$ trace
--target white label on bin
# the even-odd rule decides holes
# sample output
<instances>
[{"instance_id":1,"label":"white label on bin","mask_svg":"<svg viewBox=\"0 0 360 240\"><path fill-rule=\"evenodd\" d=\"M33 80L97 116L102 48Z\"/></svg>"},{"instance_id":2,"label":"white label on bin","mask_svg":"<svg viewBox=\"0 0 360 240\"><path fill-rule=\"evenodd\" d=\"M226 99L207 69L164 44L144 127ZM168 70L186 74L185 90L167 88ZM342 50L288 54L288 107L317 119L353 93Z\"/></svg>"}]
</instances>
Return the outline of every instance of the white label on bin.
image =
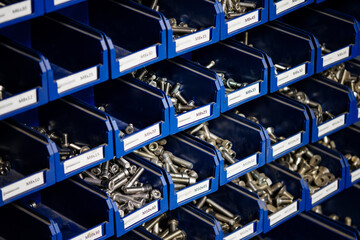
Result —
<instances>
[{"instance_id":1,"label":"white label on bin","mask_svg":"<svg viewBox=\"0 0 360 240\"><path fill-rule=\"evenodd\" d=\"M283 73L277 75L277 86L279 86L287 83L306 74L306 64L303 64L303 65L293 68Z\"/></svg>"},{"instance_id":2,"label":"white label on bin","mask_svg":"<svg viewBox=\"0 0 360 240\"><path fill-rule=\"evenodd\" d=\"M352 183L356 181L360 178L360 169L356 170L351 173L351 181Z\"/></svg>"},{"instance_id":3,"label":"white label on bin","mask_svg":"<svg viewBox=\"0 0 360 240\"><path fill-rule=\"evenodd\" d=\"M255 223L252 223L234 232L223 238L225 240L240 240L245 238L254 233L255 229Z\"/></svg>"},{"instance_id":4,"label":"white label on bin","mask_svg":"<svg viewBox=\"0 0 360 240\"><path fill-rule=\"evenodd\" d=\"M0 8L0 23L2 23L31 14L32 13L32 9L31 0L27 0L25 1L21 1L21 2L9 5L2 8Z\"/></svg>"},{"instance_id":5,"label":"white label on bin","mask_svg":"<svg viewBox=\"0 0 360 240\"><path fill-rule=\"evenodd\" d=\"M252 12L243 16L235 18L235 19L227 21L228 30L227 33L229 34L239 29L243 28L252 24L255 23L259 22L259 10Z\"/></svg>"},{"instance_id":6,"label":"white label on bin","mask_svg":"<svg viewBox=\"0 0 360 240\"><path fill-rule=\"evenodd\" d=\"M278 14L287 10L295 6L305 2L305 0L283 0L276 3L275 2L276 8L276 14Z\"/></svg>"},{"instance_id":7,"label":"white label on bin","mask_svg":"<svg viewBox=\"0 0 360 240\"><path fill-rule=\"evenodd\" d=\"M156 137L160 135L160 124L157 124L153 126L141 131L134 134L124 139L124 150L126 151L152 138Z\"/></svg>"},{"instance_id":8,"label":"white label on bin","mask_svg":"<svg viewBox=\"0 0 360 240\"><path fill-rule=\"evenodd\" d=\"M300 144L301 144L301 133L299 133L295 135L272 146L273 153L273 157L274 157L286 151L291 148Z\"/></svg>"},{"instance_id":9,"label":"white label on bin","mask_svg":"<svg viewBox=\"0 0 360 240\"><path fill-rule=\"evenodd\" d=\"M331 120L326 123L322 124L318 126L318 137L319 137L332 131L344 125L345 123L345 115L341 115Z\"/></svg>"},{"instance_id":10,"label":"white label on bin","mask_svg":"<svg viewBox=\"0 0 360 240\"><path fill-rule=\"evenodd\" d=\"M176 117L178 121L177 126L180 127L196 121L210 116L211 114L210 105L209 105L202 107L180 115Z\"/></svg>"},{"instance_id":11,"label":"white label on bin","mask_svg":"<svg viewBox=\"0 0 360 240\"><path fill-rule=\"evenodd\" d=\"M176 52L179 52L185 49L204 43L210 41L210 29L209 29L198 32L190 34L187 36L179 38L175 40L176 48Z\"/></svg>"},{"instance_id":12,"label":"white label on bin","mask_svg":"<svg viewBox=\"0 0 360 240\"><path fill-rule=\"evenodd\" d=\"M37 95L37 91L38 90L34 89L21 94L19 94L1 101L0 102L0 115L1 115L20 109L38 102Z\"/></svg>"},{"instance_id":13,"label":"white label on bin","mask_svg":"<svg viewBox=\"0 0 360 240\"><path fill-rule=\"evenodd\" d=\"M18 181L9 185L5 187L1 188L2 196L2 200L5 201L8 199L18 195L27 191L35 188L45 183L44 177L44 173L40 172Z\"/></svg>"},{"instance_id":14,"label":"white label on bin","mask_svg":"<svg viewBox=\"0 0 360 240\"><path fill-rule=\"evenodd\" d=\"M71 1L72 0L54 0L54 4L55 6L61 4Z\"/></svg>"},{"instance_id":15,"label":"white label on bin","mask_svg":"<svg viewBox=\"0 0 360 240\"><path fill-rule=\"evenodd\" d=\"M94 240L99 238L103 236L103 230L101 225L100 225L82 234L70 239L71 240Z\"/></svg>"},{"instance_id":16,"label":"white label on bin","mask_svg":"<svg viewBox=\"0 0 360 240\"><path fill-rule=\"evenodd\" d=\"M134 53L119 59L118 58L120 68L119 71L122 72L141 64L157 58L157 46L152 46L142 50Z\"/></svg>"},{"instance_id":17,"label":"white label on bin","mask_svg":"<svg viewBox=\"0 0 360 240\"><path fill-rule=\"evenodd\" d=\"M270 222L270 226L274 225L275 224L288 216L294 213L298 210L298 201L296 201L288 206L274 213L270 216L269 215Z\"/></svg>"},{"instance_id":18,"label":"white label on bin","mask_svg":"<svg viewBox=\"0 0 360 240\"><path fill-rule=\"evenodd\" d=\"M57 86L57 91L59 94L90 82L94 81L98 79L98 70L97 66L86 70L76 73L60 79L56 80Z\"/></svg>"},{"instance_id":19,"label":"white label on bin","mask_svg":"<svg viewBox=\"0 0 360 240\"><path fill-rule=\"evenodd\" d=\"M88 151L79 155L68 160L64 161L64 173L66 174L73 171L100 160L104 158L104 147L100 147L93 150Z\"/></svg>"},{"instance_id":20,"label":"white label on bin","mask_svg":"<svg viewBox=\"0 0 360 240\"><path fill-rule=\"evenodd\" d=\"M123 218L124 224L124 228L126 229L130 227L136 223L159 211L159 200L156 201L143 207L137 211Z\"/></svg>"},{"instance_id":21,"label":"white label on bin","mask_svg":"<svg viewBox=\"0 0 360 240\"><path fill-rule=\"evenodd\" d=\"M320 190L311 195L311 204L313 204L319 201L329 195L336 191L338 188L338 180L337 180L332 183L324 187Z\"/></svg>"},{"instance_id":22,"label":"white label on bin","mask_svg":"<svg viewBox=\"0 0 360 240\"><path fill-rule=\"evenodd\" d=\"M260 94L260 83L255 83L257 84L251 85L246 87L228 94L228 106L233 105L231 104L237 103L244 100Z\"/></svg>"},{"instance_id":23,"label":"white label on bin","mask_svg":"<svg viewBox=\"0 0 360 240\"><path fill-rule=\"evenodd\" d=\"M350 47L348 46L344 48L328 54L323 56L322 58L323 60L323 67L324 67L338 61L343 59L349 57L350 53Z\"/></svg>"},{"instance_id":24,"label":"white label on bin","mask_svg":"<svg viewBox=\"0 0 360 240\"><path fill-rule=\"evenodd\" d=\"M358 108L358 118L360 118L360 108Z\"/></svg>"},{"instance_id":25,"label":"white label on bin","mask_svg":"<svg viewBox=\"0 0 360 240\"><path fill-rule=\"evenodd\" d=\"M258 154L255 154L245 159L231 165L226 168L227 176L227 178L231 177L239 173L256 165L257 163L257 158Z\"/></svg>"},{"instance_id":26,"label":"white label on bin","mask_svg":"<svg viewBox=\"0 0 360 240\"><path fill-rule=\"evenodd\" d=\"M201 194L209 190L210 186L210 181L209 179L204 181L193 185L177 192L177 203L179 203L194 196Z\"/></svg>"}]
</instances>

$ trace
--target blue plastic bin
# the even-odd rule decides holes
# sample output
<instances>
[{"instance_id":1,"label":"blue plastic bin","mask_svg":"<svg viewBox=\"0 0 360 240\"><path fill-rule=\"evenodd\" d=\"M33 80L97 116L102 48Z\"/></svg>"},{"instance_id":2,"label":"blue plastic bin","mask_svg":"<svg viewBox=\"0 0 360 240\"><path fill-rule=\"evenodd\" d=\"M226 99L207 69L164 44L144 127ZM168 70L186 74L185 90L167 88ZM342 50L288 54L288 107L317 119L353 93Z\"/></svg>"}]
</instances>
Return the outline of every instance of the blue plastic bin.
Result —
<instances>
[{"instance_id":1,"label":"blue plastic bin","mask_svg":"<svg viewBox=\"0 0 360 240\"><path fill-rule=\"evenodd\" d=\"M289 13L299 9L314 2L314 0L269 0L269 21L271 21Z\"/></svg>"},{"instance_id":2,"label":"blue plastic bin","mask_svg":"<svg viewBox=\"0 0 360 240\"><path fill-rule=\"evenodd\" d=\"M45 12L48 13L55 11L57 11L61 9L78 3L86 1L84 0L44 0L45 8Z\"/></svg>"}]
</instances>

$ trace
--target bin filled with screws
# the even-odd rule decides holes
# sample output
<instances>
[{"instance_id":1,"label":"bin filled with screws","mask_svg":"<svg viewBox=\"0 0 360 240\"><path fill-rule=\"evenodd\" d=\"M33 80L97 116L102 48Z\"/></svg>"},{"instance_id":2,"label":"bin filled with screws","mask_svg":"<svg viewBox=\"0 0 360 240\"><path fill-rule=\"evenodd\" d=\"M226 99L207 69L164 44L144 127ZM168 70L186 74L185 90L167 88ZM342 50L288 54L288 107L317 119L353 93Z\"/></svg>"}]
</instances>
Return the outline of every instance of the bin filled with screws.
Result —
<instances>
[{"instance_id":1,"label":"bin filled with screws","mask_svg":"<svg viewBox=\"0 0 360 240\"><path fill-rule=\"evenodd\" d=\"M155 239L172 240L197 240L206 238L207 239L213 239L218 240L222 239L217 226L216 220L212 217L203 213L195 207L187 205L165 213L143 224L142 227L137 229L140 232L145 232L150 233L154 236L158 237Z\"/></svg>"},{"instance_id":2,"label":"bin filled with screws","mask_svg":"<svg viewBox=\"0 0 360 240\"><path fill-rule=\"evenodd\" d=\"M250 121L244 120L233 114L225 114L227 115L222 115L218 118L208 122L203 123L189 130L188 133L196 137L202 142L206 142L211 145L216 149L220 160L220 185L223 185L244 174L265 164L266 150L266 146L267 140L263 132L262 127L255 124Z\"/></svg>"},{"instance_id":3,"label":"bin filled with screws","mask_svg":"<svg viewBox=\"0 0 360 240\"><path fill-rule=\"evenodd\" d=\"M329 69L321 73L321 74L329 79L330 79L339 83L345 85L350 88L354 95L357 103L357 114L353 117L355 117L354 123L360 120L360 61L356 60L352 60L345 63L332 67Z\"/></svg>"},{"instance_id":4,"label":"bin filled with screws","mask_svg":"<svg viewBox=\"0 0 360 240\"><path fill-rule=\"evenodd\" d=\"M343 156L344 162L346 169L346 180L345 187L348 188L360 181L360 157L359 144L357 140L360 135L360 128L354 125L353 125L333 134L329 136L324 137L323 139L318 142L328 148L340 152Z\"/></svg>"},{"instance_id":5,"label":"bin filled with screws","mask_svg":"<svg viewBox=\"0 0 360 240\"><path fill-rule=\"evenodd\" d=\"M256 195L249 193L238 187L233 183L229 183L219 188L219 190L214 193L197 200L193 202L194 206L211 215L220 223L223 238L228 239L247 239L263 231L263 217L264 211L262 207L262 204Z\"/></svg>"},{"instance_id":6,"label":"bin filled with screws","mask_svg":"<svg viewBox=\"0 0 360 240\"><path fill-rule=\"evenodd\" d=\"M217 190L219 182L219 165L218 158L214 149L189 137L182 134L177 134L155 142L134 151L134 154L144 159L144 161L149 162L163 169L169 182L169 209L171 210Z\"/></svg>"},{"instance_id":7,"label":"bin filled with screws","mask_svg":"<svg viewBox=\"0 0 360 240\"><path fill-rule=\"evenodd\" d=\"M266 94L268 89L268 75L269 69L266 60L265 54L255 49L247 47L232 40L227 40L222 42L218 43L193 51L191 55L191 60L216 72L225 87L225 92L221 94L221 112L225 112L239 105Z\"/></svg>"},{"instance_id":8,"label":"bin filled with screws","mask_svg":"<svg viewBox=\"0 0 360 240\"><path fill-rule=\"evenodd\" d=\"M169 108L165 96L158 89L154 89L147 85L139 86L128 80L118 78L96 86L94 88L94 96L93 101L94 107L108 114L115 132L115 149L117 158L123 156L153 141L164 137L169 134Z\"/></svg>"},{"instance_id":9,"label":"bin filled with screws","mask_svg":"<svg viewBox=\"0 0 360 240\"><path fill-rule=\"evenodd\" d=\"M234 39L241 42L246 45L259 49L267 54L271 66L269 82L269 92L275 92L280 89L291 84L299 81L314 74L315 64L315 50L311 35L290 27L279 22L272 22L250 30L241 34L235 36Z\"/></svg>"},{"instance_id":10,"label":"bin filled with screws","mask_svg":"<svg viewBox=\"0 0 360 240\"><path fill-rule=\"evenodd\" d=\"M242 118L246 118L251 121L262 126L265 134L269 140L268 143L267 163L268 163L308 143L309 142L310 126L310 121L305 106L293 101L278 95L267 95L244 104L234 109L234 113Z\"/></svg>"},{"instance_id":11,"label":"bin filled with screws","mask_svg":"<svg viewBox=\"0 0 360 240\"><path fill-rule=\"evenodd\" d=\"M311 142L315 142L322 138L347 126L353 123L355 114L357 114L356 101L349 88L318 75L319 76L308 78L300 82L294 84L281 90L281 94L291 98L303 104L307 105L311 119Z\"/></svg>"},{"instance_id":12,"label":"bin filled with screws","mask_svg":"<svg viewBox=\"0 0 360 240\"><path fill-rule=\"evenodd\" d=\"M358 55L359 37L360 31L357 25L357 23L354 17L317 5L313 5L312 7L306 7L285 16L282 21L290 25L306 31L314 36L317 41L315 41L316 46L316 57L315 72L319 73L331 67L348 60L354 58ZM333 36L335 32L337 36Z\"/></svg>"},{"instance_id":13,"label":"bin filled with screws","mask_svg":"<svg viewBox=\"0 0 360 240\"><path fill-rule=\"evenodd\" d=\"M297 176L279 167L272 164L268 164L256 170L248 173L243 176L232 181L234 183L243 188L247 189L251 192L256 193L260 199L266 204L266 210L264 213L264 232L267 232L276 226L303 211L305 207L305 202L306 194L305 183L300 176Z\"/></svg>"},{"instance_id":14,"label":"bin filled with screws","mask_svg":"<svg viewBox=\"0 0 360 240\"><path fill-rule=\"evenodd\" d=\"M219 41L220 24L221 14L215 1L193 0L184 0L180 2L173 0L131 0L161 13L165 16L165 24L167 29L168 47L168 58L172 58L193 50Z\"/></svg>"},{"instance_id":15,"label":"bin filled with screws","mask_svg":"<svg viewBox=\"0 0 360 240\"><path fill-rule=\"evenodd\" d=\"M115 219L117 237L166 211L168 208L168 196L166 180L161 170L147 163L142 163L137 157L127 157L115 158L83 172L78 175L86 182L100 189L108 194L117 208Z\"/></svg>"},{"instance_id":16,"label":"bin filled with screws","mask_svg":"<svg viewBox=\"0 0 360 240\"><path fill-rule=\"evenodd\" d=\"M219 3L224 13L222 14L221 25L220 39L223 40L229 37L249 29L255 27L268 21L268 1L256 0L247 1L239 0L220 0Z\"/></svg>"},{"instance_id":17,"label":"bin filled with screws","mask_svg":"<svg viewBox=\"0 0 360 240\"><path fill-rule=\"evenodd\" d=\"M320 205L315 206L312 211L322 216L327 219L331 219L335 221L339 224L343 226L347 226L356 229L359 235L360 221L360 209L358 204L358 200L360 196L360 185L356 184L351 187L345 190L333 197L328 199Z\"/></svg>"},{"instance_id":18,"label":"bin filled with screws","mask_svg":"<svg viewBox=\"0 0 360 240\"><path fill-rule=\"evenodd\" d=\"M280 165L284 166L293 172L297 172L307 183L308 187L308 191L306 205L306 209L309 210L314 206L320 203L326 199L343 190L345 185L345 168L341 154L328 150L320 145L307 145L277 160Z\"/></svg>"},{"instance_id":19,"label":"bin filled with screws","mask_svg":"<svg viewBox=\"0 0 360 240\"><path fill-rule=\"evenodd\" d=\"M13 116L19 113L47 103L48 102L47 73L43 67L46 60L42 55L34 50L18 44L4 37L0 37L0 51L1 55L0 62L1 77L0 84L0 120ZM20 71L17 69L23 69Z\"/></svg>"},{"instance_id":20,"label":"bin filled with screws","mask_svg":"<svg viewBox=\"0 0 360 240\"><path fill-rule=\"evenodd\" d=\"M150 66L145 69L141 69L133 73L133 77L151 86L160 90L165 95L170 107L170 134L173 134L210 119L218 117L220 113L220 109L221 93L223 88L220 84L215 73L205 68L181 58L173 60L166 60ZM136 83L139 82L134 79L130 80Z\"/></svg>"},{"instance_id":21,"label":"bin filled with screws","mask_svg":"<svg viewBox=\"0 0 360 240\"><path fill-rule=\"evenodd\" d=\"M38 108L34 111L26 112L18 119L23 123L34 130L52 140L53 148L55 152L55 160L56 180L60 181L81 172L85 169L99 164L112 158L114 154L113 131L110 121L106 114L76 99L71 97L67 97L52 102Z\"/></svg>"},{"instance_id":22,"label":"bin filled with screws","mask_svg":"<svg viewBox=\"0 0 360 240\"><path fill-rule=\"evenodd\" d=\"M29 128L13 121L7 120L0 122L0 132L4 135L0 139L0 193L2 197L0 199L0 206L21 198L34 192L49 186L55 183L55 155L51 149L52 145L51 141L45 137L33 131Z\"/></svg>"}]
</instances>

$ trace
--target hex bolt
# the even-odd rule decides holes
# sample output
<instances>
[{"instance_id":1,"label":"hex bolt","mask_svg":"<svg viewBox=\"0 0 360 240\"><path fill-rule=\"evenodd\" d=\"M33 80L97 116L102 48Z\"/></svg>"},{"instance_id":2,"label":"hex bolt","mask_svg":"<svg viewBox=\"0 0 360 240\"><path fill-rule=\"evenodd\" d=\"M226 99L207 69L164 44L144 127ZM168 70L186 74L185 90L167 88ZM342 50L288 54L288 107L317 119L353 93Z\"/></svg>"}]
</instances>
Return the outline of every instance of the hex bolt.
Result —
<instances>
[{"instance_id":1,"label":"hex bolt","mask_svg":"<svg viewBox=\"0 0 360 240\"><path fill-rule=\"evenodd\" d=\"M156 189L153 189L151 192L151 199L155 200L160 199L162 195L160 191L161 190Z\"/></svg>"},{"instance_id":2,"label":"hex bolt","mask_svg":"<svg viewBox=\"0 0 360 240\"><path fill-rule=\"evenodd\" d=\"M123 190L125 194L132 194L141 193L150 192L152 190L152 186L149 184L147 184L142 187L132 187L126 188L126 186Z\"/></svg>"},{"instance_id":3,"label":"hex bolt","mask_svg":"<svg viewBox=\"0 0 360 240\"><path fill-rule=\"evenodd\" d=\"M174 233L177 229L178 231L177 227L178 229L178 221L174 219L171 219L171 221L170 219L168 223L169 227L170 233Z\"/></svg>"},{"instance_id":4,"label":"hex bolt","mask_svg":"<svg viewBox=\"0 0 360 240\"><path fill-rule=\"evenodd\" d=\"M156 235L158 235L160 232L159 223L156 223L153 228L153 231L152 232Z\"/></svg>"},{"instance_id":5,"label":"hex bolt","mask_svg":"<svg viewBox=\"0 0 360 240\"><path fill-rule=\"evenodd\" d=\"M235 161L228 152L225 148L221 149L221 150L219 149L224 159L230 164L234 164L235 162Z\"/></svg>"},{"instance_id":6,"label":"hex bolt","mask_svg":"<svg viewBox=\"0 0 360 240\"><path fill-rule=\"evenodd\" d=\"M214 67L216 63L214 62L216 61L211 60L209 64L205 66L205 67L209 69L213 67L213 65Z\"/></svg>"},{"instance_id":7,"label":"hex bolt","mask_svg":"<svg viewBox=\"0 0 360 240\"><path fill-rule=\"evenodd\" d=\"M162 240L163 239L168 236L170 232L169 228L168 228L162 232L159 236Z\"/></svg>"},{"instance_id":8,"label":"hex bolt","mask_svg":"<svg viewBox=\"0 0 360 240\"><path fill-rule=\"evenodd\" d=\"M184 231L180 230L176 230L175 232L171 233L165 237L163 237L163 240L167 240L178 239L178 238L182 239L186 239L186 233Z\"/></svg>"},{"instance_id":9,"label":"hex bolt","mask_svg":"<svg viewBox=\"0 0 360 240\"><path fill-rule=\"evenodd\" d=\"M134 133L135 129L132 123L129 123L125 128L125 132L126 134L130 134Z\"/></svg>"},{"instance_id":10,"label":"hex bolt","mask_svg":"<svg viewBox=\"0 0 360 240\"><path fill-rule=\"evenodd\" d=\"M196 28L186 27L172 26L172 30L174 34L188 34L196 32L197 30Z\"/></svg>"},{"instance_id":11,"label":"hex bolt","mask_svg":"<svg viewBox=\"0 0 360 240\"><path fill-rule=\"evenodd\" d=\"M226 216L230 218L235 218L234 214L233 214L227 210L225 209L220 205L215 202L211 199L207 198L206 201L207 204L217 211Z\"/></svg>"},{"instance_id":12,"label":"hex bolt","mask_svg":"<svg viewBox=\"0 0 360 240\"><path fill-rule=\"evenodd\" d=\"M79 151L80 154L90 150L91 149L87 146L85 146L81 147L75 144L71 143L70 142L69 147L75 150Z\"/></svg>"},{"instance_id":13,"label":"hex bolt","mask_svg":"<svg viewBox=\"0 0 360 240\"><path fill-rule=\"evenodd\" d=\"M276 204L278 207L290 204L292 203L292 200L290 199L286 199L279 197L277 198L276 199Z\"/></svg>"},{"instance_id":14,"label":"hex bolt","mask_svg":"<svg viewBox=\"0 0 360 240\"><path fill-rule=\"evenodd\" d=\"M125 189L126 188L132 187L135 181L137 181L144 171L145 170L142 166L141 168L138 168L135 173L129 180L125 185Z\"/></svg>"},{"instance_id":15,"label":"hex bolt","mask_svg":"<svg viewBox=\"0 0 360 240\"><path fill-rule=\"evenodd\" d=\"M129 162L122 157L121 157L117 159L116 158L116 162L122 167L126 169L130 168L130 166L131 166Z\"/></svg>"},{"instance_id":16,"label":"hex bolt","mask_svg":"<svg viewBox=\"0 0 360 240\"><path fill-rule=\"evenodd\" d=\"M104 181L100 179L89 177L85 177L83 180L90 184L91 184L98 187L103 187L104 185Z\"/></svg>"},{"instance_id":17,"label":"hex bolt","mask_svg":"<svg viewBox=\"0 0 360 240\"><path fill-rule=\"evenodd\" d=\"M195 184L196 183L196 179L194 178L181 178L173 177L172 180L174 183L189 185Z\"/></svg>"},{"instance_id":18,"label":"hex bolt","mask_svg":"<svg viewBox=\"0 0 360 240\"><path fill-rule=\"evenodd\" d=\"M188 105L184 105L180 103L179 103L175 105L175 110L176 108L177 112L183 112L192 110L196 107L194 106Z\"/></svg>"},{"instance_id":19,"label":"hex bolt","mask_svg":"<svg viewBox=\"0 0 360 240\"><path fill-rule=\"evenodd\" d=\"M162 219L167 217L167 215L168 214L164 213L162 214L157 217L156 217L145 224L145 229L148 231L153 228L155 224L160 222L161 219L162 221Z\"/></svg>"},{"instance_id":20,"label":"hex bolt","mask_svg":"<svg viewBox=\"0 0 360 240\"><path fill-rule=\"evenodd\" d=\"M182 104L187 105L188 105L188 103L185 99L181 94L179 90L181 86L180 83L176 83L172 90L170 94L171 97L174 97L178 99Z\"/></svg>"},{"instance_id":21,"label":"hex bolt","mask_svg":"<svg viewBox=\"0 0 360 240\"><path fill-rule=\"evenodd\" d=\"M128 181L127 178L124 178L117 182L116 183L112 181L109 181L109 185L108 186L110 191L114 191L125 185L127 182Z\"/></svg>"},{"instance_id":22,"label":"hex bolt","mask_svg":"<svg viewBox=\"0 0 360 240\"><path fill-rule=\"evenodd\" d=\"M206 202L207 197L205 195L204 197L200 199L196 205L197 208L202 208Z\"/></svg>"},{"instance_id":23,"label":"hex bolt","mask_svg":"<svg viewBox=\"0 0 360 240\"><path fill-rule=\"evenodd\" d=\"M280 197L284 196L292 201L293 201L294 198L293 195L292 195L286 190L286 186L284 186L280 189L279 194L279 196L282 196Z\"/></svg>"},{"instance_id":24,"label":"hex bolt","mask_svg":"<svg viewBox=\"0 0 360 240\"><path fill-rule=\"evenodd\" d=\"M170 90L171 86L171 85L168 81L165 85L165 94L168 95L169 95Z\"/></svg>"},{"instance_id":25,"label":"hex bolt","mask_svg":"<svg viewBox=\"0 0 360 240\"><path fill-rule=\"evenodd\" d=\"M174 183L174 186L175 190L178 190L186 187L186 185L184 184Z\"/></svg>"},{"instance_id":26,"label":"hex bolt","mask_svg":"<svg viewBox=\"0 0 360 240\"><path fill-rule=\"evenodd\" d=\"M173 155L171 157L173 163L178 164L176 165L182 166L186 168L192 169L193 167L193 163L192 163L181 158L177 157Z\"/></svg>"},{"instance_id":27,"label":"hex bolt","mask_svg":"<svg viewBox=\"0 0 360 240\"><path fill-rule=\"evenodd\" d=\"M63 146L67 148L68 147L69 147L68 133L64 133L62 134L63 138Z\"/></svg>"},{"instance_id":28,"label":"hex bolt","mask_svg":"<svg viewBox=\"0 0 360 240\"><path fill-rule=\"evenodd\" d=\"M227 223L231 226L233 226L235 224L235 220L232 218L230 218L219 213L215 213L214 216L217 220Z\"/></svg>"},{"instance_id":29,"label":"hex bolt","mask_svg":"<svg viewBox=\"0 0 360 240\"><path fill-rule=\"evenodd\" d=\"M240 6L242 7L254 9L256 8L256 3L250 2L239 2Z\"/></svg>"}]
</instances>

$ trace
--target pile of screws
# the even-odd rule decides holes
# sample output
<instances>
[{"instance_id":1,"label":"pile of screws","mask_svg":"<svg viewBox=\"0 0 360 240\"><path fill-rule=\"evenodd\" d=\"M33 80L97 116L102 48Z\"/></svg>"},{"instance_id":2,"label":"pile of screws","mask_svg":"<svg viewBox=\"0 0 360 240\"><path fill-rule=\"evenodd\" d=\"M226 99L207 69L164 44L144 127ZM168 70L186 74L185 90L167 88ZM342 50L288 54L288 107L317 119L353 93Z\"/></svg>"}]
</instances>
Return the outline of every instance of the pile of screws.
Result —
<instances>
[{"instance_id":1,"label":"pile of screws","mask_svg":"<svg viewBox=\"0 0 360 240\"><path fill-rule=\"evenodd\" d=\"M175 191L177 191L191 185L196 184L198 176L197 172L193 168L193 164L190 162L174 155L170 151L166 151L164 147L167 143L166 138L158 141L151 143L147 146L145 146L140 149L133 152L137 155L146 159L160 167L165 169L170 175L174 184Z\"/></svg>"},{"instance_id":2,"label":"pile of screws","mask_svg":"<svg viewBox=\"0 0 360 240\"><path fill-rule=\"evenodd\" d=\"M186 233L182 230L178 229L178 220L174 219L172 219L168 220L168 217L166 213L163 213L163 214L157 217L142 225L146 230L154 234L164 240L185 240L186 238Z\"/></svg>"},{"instance_id":3,"label":"pile of screws","mask_svg":"<svg viewBox=\"0 0 360 240\"><path fill-rule=\"evenodd\" d=\"M335 181L336 179L335 175L331 173L327 167L323 166L319 166L322 159L320 155L314 154L306 147L302 147L296 151L294 151L277 160L278 163L290 169L291 171L298 172L309 185L310 193L313 194L321 188Z\"/></svg>"},{"instance_id":4,"label":"pile of screws","mask_svg":"<svg viewBox=\"0 0 360 240\"><path fill-rule=\"evenodd\" d=\"M357 226L353 225L352 224L352 218L348 216L344 217L345 218L341 220L339 216L336 214L335 214L328 215L328 217L333 220L342 222L346 225L354 228L357 229ZM321 205L317 205L311 210L318 214L326 216L327 215L323 214L322 206Z\"/></svg>"},{"instance_id":5,"label":"pile of screws","mask_svg":"<svg viewBox=\"0 0 360 240\"><path fill-rule=\"evenodd\" d=\"M335 81L339 83L347 86L351 89L355 96L359 107L360 105L360 77L352 75L350 71L347 70L345 64L343 63L341 64L333 67L323 72L322 75L326 77L331 80Z\"/></svg>"},{"instance_id":6,"label":"pile of screws","mask_svg":"<svg viewBox=\"0 0 360 240\"><path fill-rule=\"evenodd\" d=\"M271 144L274 144L278 142L282 141L286 139L285 137L281 136L278 137L275 133L275 131L274 127L267 127L266 129L271 141ZM246 115L242 113L241 113L237 110L235 110L234 113L240 116L248 119L249 120L258 124L260 124L260 122L257 117L253 116L250 116L246 117Z\"/></svg>"},{"instance_id":7,"label":"pile of screws","mask_svg":"<svg viewBox=\"0 0 360 240\"><path fill-rule=\"evenodd\" d=\"M292 87L286 87L282 89L281 88L280 92L289 97L309 106L314 112L317 122L318 126L319 125L325 122L334 118L336 117L333 114L328 111L323 111L321 104L317 102L311 101L305 92L299 91L296 88Z\"/></svg>"},{"instance_id":8,"label":"pile of screws","mask_svg":"<svg viewBox=\"0 0 360 240\"><path fill-rule=\"evenodd\" d=\"M166 95L170 97L173 104L175 108L175 112L178 114L187 112L196 108L197 108L194 101L192 100L188 101L182 96L181 91L182 85L179 83L172 84L164 77L158 77L155 73L151 72L150 73L147 69L143 68L143 69L136 71L132 73L133 77L134 77L144 82L165 92Z\"/></svg>"},{"instance_id":9,"label":"pile of screws","mask_svg":"<svg viewBox=\"0 0 360 240\"><path fill-rule=\"evenodd\" d=\"M346 155L345 153L345 158L346 158L350 166L351 171L353 171L360 168L360 158L356 155L352 155L354 154L347 153ZM335 150L337 150L336 147L335 141L331 140L328 136L325 136L324 138L318 141L318 143L319 143L330 149Z\"/></svg>"},{"instance_id":10,"label":"pile of screws","mask_svg":"<svg viewBox=\"0 0 360 240\"><path fill-rule=\"evenodd\" d=\"M246 188L250 191L256 193L260 198L266 204L268 212L272 213L276 212L281 209L293 203L294 199L291 193L288 192L283 182L278 182L273 184L271 179L263 173L255 170L246 174L242 177L233 180L234 183L242 187Z\"/></svg>"},{"instance_id":11,"label":"pile of screws","mask_svg":"<svg viewBox=\"0 0 360 240\"><path fill-rule=\"evenodd\" d=\"M0 155L0 176L5 176L10 172L11 168L11 163L9 161L5 161Z\"/></svg>"},{"instance_id":12,"label":"pile of screws","mask_svg":"<svg viewBox=\"0 0 360 240\"><path fill-rule=\"evenodd\" d=\"M210 123L206 122L195 127L188 131L190 134L204 141L205 141L214 146L219 150L222 156L225 161L225 167L228 167L227 166L235 163L236 153L232 148L233 145L231 141L227 139L223 139L212 133L209 129L209 124Z\"/></svg>"},{"instance_id":13,"label":"pile of screws","mask_svg":"<svg viewBox=\"0 0 360 240\"><path fill-rule=\"evenodd\" d=\"M223 72L217 72L217 74L222 80L225 87L225 93L227 94L232 92L237 89L245 87L249 84L245 82L244 83L240 83L236 82L233 78L227 78ZM211 60L209 64L205 66L206 68L210 69L215 66L216 62L213 60Z\"/></svg>"},{"instance_id":14,"label":"pile of screws","mask_svg":"<svg viewBox=\"0 0 360 240\"><path fill-rule=\"evenodd\" d=\"M253 10L254 9L256 9L256 2L242 2L239 0L219 0L219 1L221 4L224 12L227 19L231 19L242 15Z\"/></svg>"},{"instance_id":15,"label":"pile of screws","mask_svg":"<svg viewBox=\"0 0 360 240\"><path fill-rule=\"evenodd\" d=\"M221 227L224 233L230 233L242 227L241 223L240 225L241 218L239 215L235 215L213 200L206 196L194 202L197 208L201 209L207 213L211 215L220 222Z\"/></svg>"},{"instance_id":16,"label":"pile of screws","mask_svg":"<svg viewBox=\"0 0 360 240\"><path fill-rule=\"evenodd\" d=\"M133 165L130 162L123 158L115 159L114 159L101 164L98 166L80 173L79 176L85 181L107 192L112 199L117 204L121 217L123 217L133 211L142 207L147 203L157 199L161 198L161 191L157 189L153 189L150 184L140 182L139 179L145 170L144 168Z\"/></svg>"},{"instance_id":17,"label":"pile of screws","mask_svg":"<svg viewBox=\"0 0 360 240\"><path fill-rule=\"evenodd\" d=\"M33 127L31 128L47 136L48 137L57 144L60 148L58 152L59 152L61 160L65 160L74 157L79 154L81 154L85 152L90 150L89 146L82 143L70 143L68 133L62 133L60 137L59 134L54 131L48 131L43 127Z\"/></svg>"}]
</instances>

